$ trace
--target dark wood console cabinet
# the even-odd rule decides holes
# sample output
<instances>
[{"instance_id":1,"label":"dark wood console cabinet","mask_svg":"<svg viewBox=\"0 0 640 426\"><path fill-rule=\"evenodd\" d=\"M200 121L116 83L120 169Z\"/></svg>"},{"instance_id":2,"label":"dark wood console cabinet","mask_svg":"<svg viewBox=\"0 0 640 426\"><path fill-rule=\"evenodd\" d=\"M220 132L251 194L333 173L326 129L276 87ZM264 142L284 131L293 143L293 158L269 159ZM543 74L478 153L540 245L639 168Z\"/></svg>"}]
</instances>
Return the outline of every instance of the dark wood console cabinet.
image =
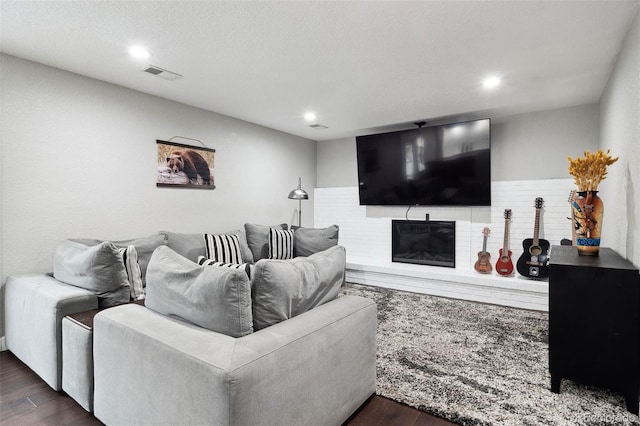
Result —
<instances>
[{"instance_id":1,"label":"dark wood console cabinet","mask_svg":"<svg viewBox=\"0 0 640 426\"><path fill-rule=\"evenodd\" d=\"M575 246L552 246L549 265L549 367L551 375L551 391L560 393L561 378L569 379L580 383L608 388L624 395L628 412L638 415L638 400L640 385L640 277L638 269L611 249L601 247L599 256L579 256Z\"/></svg>"}]
</instances>

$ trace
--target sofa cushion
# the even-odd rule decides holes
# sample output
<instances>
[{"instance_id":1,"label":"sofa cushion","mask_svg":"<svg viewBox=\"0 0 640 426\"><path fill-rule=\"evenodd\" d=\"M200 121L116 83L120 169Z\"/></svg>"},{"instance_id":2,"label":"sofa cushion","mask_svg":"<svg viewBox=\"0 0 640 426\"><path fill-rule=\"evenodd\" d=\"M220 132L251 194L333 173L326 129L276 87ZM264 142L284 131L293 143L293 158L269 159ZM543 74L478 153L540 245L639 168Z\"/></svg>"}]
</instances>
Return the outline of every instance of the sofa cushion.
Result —
<instances>
[{"instance_id":1,"label":"sofa cushion","mask_svg":"<svg viewBox=\"0 0 640 426\"><path fill-rule=\"evenodd\" d=\"M187 234L164 231L160 231L166 238L167 244L172 250L196 263L199 256L206 256L206 248L204 234ZM222 234L233 235L237 235L240 246L242 261L248 263L253 263L254 261L252 253L247 243L247 240L243 230L234 230L236 231L225 232Z\"/></svg>"},{"instance_id":2,"label":"sofa cushion","mask_svg":"<svg viewBox=\"0 0 640 426\"><path fill-rule=\"evenodd\" d=\"M131 245L135 246L142 275L142 280L144 286L146 282L146 271L148 263L154 250L161 245L166 245L166 239L164 234L157 233L150 236L112 242L116 247L125 248ZM103 240L95 239L73 239L71 240L85 245L94 246L103 242Z\"/></svg>"},{"instance_id":3,"label":"sofa cushion","mask_svg":"<svg viewBox=\"0 0 640 426\"><path fill-rule=\"evenodd\" d=\"M269 259L293 259L293 231L287 230L278 230L270 227L268 242Z\"/></svg>"},{"instance_id":4,"label":"sofa cushion","mask_svg":"<svg viewBox=\"0 0 640 426\"><path fill-rule=\"evenodd\" d=\"M200 256L198 259L197 264L203 266L213 266L230 268L244 270L249 278L251 278L251 265L247 263L243 263L239 264L235 263L230 263L218 262L214 260L206 258L205 256Z\"/></svg>"},{"instance_id":5,"label":"sofa cushion","mask_svg":"<svg viewBox=\"0 0 640 426\"><path fill-rule=\"evenodd\" d=\"M110 242L102 242L96 245L86 245L75 241L65 240L58 245L54 254L54 277L62 282L89 290L98 296L100 307L108 307L129 302L131 291L121 249Z\"/></svg>"},{"instance_id":6,"label":"sofa cushion","mask_svg":"<svg viewBox=\"0 0 640 426\"><path fill-rule=\"evenodd\" d=\"M206 256L206 248L203 234L193 234L179 233L164 231L160 231L166 238L167 246L177 253L186 258L195 262L199 256Z\"/></svg>"},{"instance_id":7,"label":"sofa cushion","mask_svg":"<svg viewBox=\"0 0 640 426\"><path fill-rule=\"evenodd\" d=\"M204 234L206 253L207 258L218 262L231 263L240 263L243 261L239 243L238 235L220 234Z\"/></svg>"},{"instance_id":8,"label":"sofa cushion","mask_svg":"<svg viewBox=\"0 0 640 426\"><path fill-rule=\"evenodd\" d=\"M246 223L244 226L248 245L252 253L253 261L256 262L261 259L269 258L269 247L268 249L269 231L270 228L286 230L288 229L288 224L282 224L270 226L261 225Z\"/></svg>"},{"instance_id":9,"label":"sofa cushion","mask_svg":"<svg viewBox=\"0 0 640 426\"><path fill-rule=\"evenodd\" d=\"M276 260L262 259L256 263L253 273L252 292L254 329L258 330L301 314L315 307L335 299L344 281L346 262L346 256L345 249L341 246L334 246L324 251L319 252L307 257L299 257L288 260Z\"/></svg>"},{"instance_id":10,"label":"sofa cushion","mask_svg":"<svg viewBox=\"0 0 640 426\"><path fill-rule=\"evenodd\" d=\"M334 225L324 228L307 228L299 227L295 229L294 238L294 255L297 256L311 256L310 255L327 249L338 244L338 239L339 229L338 225Z\"/></svg>"},{"instance_id":11,"label":"sofa cushion","mask_svg":"<svg viewBox=\"0 0 640 426\"><path fill-rule=\"evenodd\" d=\"M242 270L211 266L200 266L167 247L161 247L156 249L150 261L147 274L147 290L145 304L148 308L165 315L178 317L207 329L234 337L239 337L253 333L250 282L246 273Z\"/></svg>"}]
</instances>

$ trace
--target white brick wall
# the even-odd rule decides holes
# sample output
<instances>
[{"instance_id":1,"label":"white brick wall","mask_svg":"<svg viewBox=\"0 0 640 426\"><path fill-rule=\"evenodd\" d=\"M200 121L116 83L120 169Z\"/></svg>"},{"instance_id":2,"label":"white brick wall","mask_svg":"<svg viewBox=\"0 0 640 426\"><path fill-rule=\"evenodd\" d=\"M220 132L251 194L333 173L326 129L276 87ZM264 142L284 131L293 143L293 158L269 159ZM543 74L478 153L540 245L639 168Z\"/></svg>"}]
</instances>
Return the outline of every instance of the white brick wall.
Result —
<instances>
[{"instance_id":1,"label":"white brick wall","mask_svg":"<svg viewBox=\"0 0 640 426\"><path fill-rule=\"evenodd\" d=\"M533 237L535 214L534 200L541 196L544 200L544 206L541 212L540 237L549 240L552 245L559 245L562 238L571 238L571 224L567 217L570 212L567 196L574 187L572 179L526 180L492 182L492 207L412 207L407 217L423 221L427 212L432 220L456 220L456 269L418 266L420 271L430 271L439 276L450 276L454 281L477 286L479 277L483 277L481 282L493 287L497 278L501 288L508 279L537 294L537 298L546 298L546 294L540 295L540 283L520 277L506 278L495 275L487 277L475 273L473 266L482 247L484 226L491 229L487 247L494 265L503 244L504 226L504 209L512 209L510 248L514 264L522 253L522 239ZM390 276L398 273L424 281L430 279L416 272L416 266L391 262L391 219L405 219L406 207L359 206L358 187L318 188L314 191L315 206L314 216L316 228L338 223L340 229L339 242L347 249L347 261L352 272L357 269L360 275L369 268L378 274L386 268ZM495 294L496 289L492 288L492 294L482 301L504 304L503 297ZM421 284L411 285L413 291L435 292L427 289L433 285ZM393 278L388 277L389 286L398 287L392 283ZM546 303L541 300L537 300L537 305ZM525 304L519 303L523 307L533 307ZM377 285L385 285L378 279ZM450 297L462 297L458 293ZM536 305L533 309L545 309ZM468 290L469 295L477 291Z\"/></svg>"}]
</instances>

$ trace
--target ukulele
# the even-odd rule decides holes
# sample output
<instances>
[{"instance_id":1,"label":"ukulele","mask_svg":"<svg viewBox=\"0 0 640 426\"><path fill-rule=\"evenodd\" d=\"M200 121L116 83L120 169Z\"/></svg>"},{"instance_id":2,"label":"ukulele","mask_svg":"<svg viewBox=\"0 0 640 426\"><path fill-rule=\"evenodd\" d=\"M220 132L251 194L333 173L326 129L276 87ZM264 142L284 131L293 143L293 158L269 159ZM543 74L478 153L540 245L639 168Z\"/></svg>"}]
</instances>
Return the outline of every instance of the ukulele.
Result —
<instances>
[{"instance_id":1,"label":"ukulele","mask_svg":"<svg viewBox=\"0 0 640 426\"><path fill-rule=\"evenodd\" d=\"M572 232L572 245L575 245L576 237L576 230L579 229L580 225L576 218L575 219L574 209L573 205L576 198L577 192L576 190L571 190L568 198L568 202L570 205L570 217L567 219L571 220Z\"/></svg>"},{"instance_id":2,"label":"ukulele","mask_svg":"<svg viewBox=\"0 0 640 426\"><path fill-rule=\"evenodd\" d=\"M539 238L539 228L540 214L543 204L543 198L539 197L535 199L535 209L536 209L533 239L529 238L525 239L522 243L524 251L518 260L516 267L518 272L523 276L536 279L545 278L549 275L548 269L549 251L550 245L549 241Z\"/></svg>"},{"instance_id":3,"label":"ukulele","mask_svg":"<svg viewBox=\"0 0 640 426\"><path fill-rule=\"evenodd\" d=\"M490 229L486 226L483 230L483 247L482 251L478 252L478 259L475 263L474 267L477 272L487 274L492 272L492 266L490 260L490 253L487 252L487 240L490 233Z\"/></svg>"},{"instance_id":4,"label":"ukulele","mask_svg":"<svg viewBox=\"0 0 640 426\"><path fill-rule=\"evenodd\" d=\"M505 221L504 232L504 240L503 247L499 251L499 257L496 263L495 269L497 273L504 276L508 276L512 274L514 269L511 257L513 252L509 248L509 227L511 216L511 209L505 209L504 214Z\"/></svg>"}]
</instances>

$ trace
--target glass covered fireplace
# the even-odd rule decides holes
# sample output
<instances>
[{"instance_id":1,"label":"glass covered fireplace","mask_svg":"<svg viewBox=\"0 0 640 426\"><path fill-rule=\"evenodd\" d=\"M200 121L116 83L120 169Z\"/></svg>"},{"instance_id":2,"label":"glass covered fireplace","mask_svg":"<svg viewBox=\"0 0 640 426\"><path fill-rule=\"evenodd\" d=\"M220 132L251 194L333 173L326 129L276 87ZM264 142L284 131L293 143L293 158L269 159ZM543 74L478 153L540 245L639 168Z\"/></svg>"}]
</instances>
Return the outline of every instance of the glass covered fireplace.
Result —
<instances>
[{"instance_id":1,"label":"glass covered fireplace","mask_svg":"<svg viewBox=\"0 0 640 426\"><path fill-rule=\"evenodd\" d=\"M455 221L424 221L402 220L392 220L392 262L398 262L455 268Z\"/></svg>"}]
</instances>

